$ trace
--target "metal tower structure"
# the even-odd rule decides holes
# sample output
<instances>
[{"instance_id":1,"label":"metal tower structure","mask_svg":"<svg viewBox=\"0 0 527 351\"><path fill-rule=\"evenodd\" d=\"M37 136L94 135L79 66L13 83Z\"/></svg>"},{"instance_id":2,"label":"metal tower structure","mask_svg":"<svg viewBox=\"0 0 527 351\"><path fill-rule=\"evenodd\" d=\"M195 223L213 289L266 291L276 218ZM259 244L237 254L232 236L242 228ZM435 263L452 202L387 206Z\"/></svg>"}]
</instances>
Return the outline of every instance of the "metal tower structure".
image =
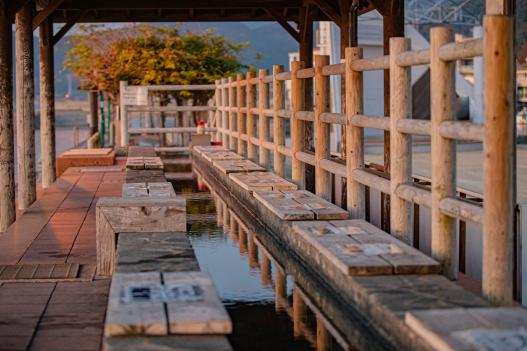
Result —
<instances>
[{"instance_id":1,"label":"metal tower structure","mask_svg":"<svg viewBox=\"0 0 527 351\"><path fill-rule=\"evenodd\" d=\"M480 24L480 17L478 13L473 13L469 7L473 9L474 0L409 0L406 4L406 22L415 26L431 24L448 24L460 26L467 26L472 27Z\"/></svg>"}]
</instances>

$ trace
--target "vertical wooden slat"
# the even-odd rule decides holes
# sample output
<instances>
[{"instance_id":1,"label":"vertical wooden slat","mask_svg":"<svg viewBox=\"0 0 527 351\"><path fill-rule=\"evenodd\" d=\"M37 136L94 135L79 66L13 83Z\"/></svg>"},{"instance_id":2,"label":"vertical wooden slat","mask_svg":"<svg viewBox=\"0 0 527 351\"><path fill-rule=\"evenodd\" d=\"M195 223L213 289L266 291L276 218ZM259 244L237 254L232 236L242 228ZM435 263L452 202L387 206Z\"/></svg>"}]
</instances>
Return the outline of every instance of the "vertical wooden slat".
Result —
<instances>
[{"instance_id":1,"label":"vertical wooden slat","mask_svg":"<svg viewBox=\"0 0 527 351\"><path fill-rule=\"evenodd\" d=\"M128 126L128 116L127 107L124 102L124 95L126 87L129 83L125 81L120 81L120 135L121 137L120 142L120 146L124 147L128 146L129 141ZM97 96L97 92L91 92L90 94L94 93L92 97L95 101L93 106L97 106L98 97ZM95 125L98 125L97 117L97 110L90 115L94 118Z\"/></svg>"},{"instance_id":2,"label":"vertical wooden slat","mask_svg":"<svg viewBox=\"0 0 527 351\"><path fill-rule=\"evenodd\" d=\"M331 178L330 173L319 166L320 160L330 157L330 128L329 124L322 122L320 116L321 114L329 111L330 105L329 93L330 89L330 77L322 75L322 70L324 66L329 65L329 56L325 55L316 55L315 58L315 143L315 158L316 162L315 171L315 184L316 194L328 201L331 201Z\"/></svg>"},{"instance_id":3,"label":"vertical wooden slat","mask_svg":"<svg viewBox=\"0 0 527 351\"><path fill-rule=\"evenodd\" d=\"M232 133L236 131L236 114L234 110L236 99L235 88L233 82L233 77L228 77L228 91L229 123L230 136L229 137L229 148L234 151L237 151L237 145L235 137Z\"/></svg>"},{"instance_id":4,"label":"vertical wooden slat","mask_svg":"<svg viewBox=\"0 0 527 351\"><path fill-rule=\"evenodd\" d=\"M246 127L248 139L247 144L247 158L253 161L256 161L256 150L255 146L252 141L255 135L255 121L254 114L250 110L255 107L255 84L249 84L250 80L255 77L254 71L248 71L246 75L247 84L246 89L247 122Z\"/></svg>"},{"instance_id":5,"label":"vertical wooden slat","mask_svg":"<svg viewBox=\"0 0 527 351\"><path fill-rule=\"evenodd\" d=\"M399 120L407 118L411 118L412 108L412 98L410 68L397 65L396 60L397 55L405 51L410 50L410 40L406 38L390 38L390 45L390 147L391 151L390 164L391 173L390 192L391 205L390 218L390 223L391 234L411 245L413 236L413 207L411 203L404 200L396 195L396 190L399 185L412 182L411 147L411 135L400 133L397 129L396 125Z\"/></svg>"},{"instance_id":6,"label":"vertical wooden slat","mask_svg":"<svg viewBox=\"0 0 527 351\"><path fill-rule=\"evenodd\" d=\"M25 209L31 205L36 199L36 177L35 150L34 99L34 63L33 32L32 23L34 8L34 2L28 2L16 15L15 21L16 23L16 108L17 136L16 141L17 153L18 185L18 208Z\"/></svg>"},{"instance_id":7,"label":"vertical wooden slat","mask_svg":"<svg viewBox=\"0 0 527 351\"><path fill-rule=\"evenodd\" d=\"M278 150L278 145L285 145L285 127L283 118L278 116L278 111L284 107L284 100L283 96L284 92L284 82L276 79L276 75L283 72L283 65L273 65L273 113L274 111L273 120L273 135L275 148L274 153L274 172L281 177L285 177L284 163L285 165L285 157Z\"/></svg>"},{"instance_id":8,"label":"vertical wooden slat","mask_svg":"<svg viewBox=\"0 0 527 351\"><path fill-rule=\"evenodd\" d=\"M441 46L453 41L453 32L447 27L436 27L431 29L430 35L431 39L431 62L430 66L431 76L431 148L432 170L432 201L431 216L432 222L431 245L432 256L442 264L444 275L451 279L456 279L458 271L458 242L456 232L456 220L442 213L439 206L440 201L446 197L455 197L455 167L456 163L455 154L455 141L442 137L439 132L439 126L442 122L455 119L454 99L455 95L455 62L446 62L440 59L439 50Z\"/></svg>"},{"instance_id":9,"label":"vertical wooden slat","mask_svg":"<svg viewBox=\"0 0 527 351\"><path fill-rule=\"evenodd\" d=\"M353 179L352 173L354 169L364 167L363 134L363 129L352 125L352 119L355 114L362 114L363 110L363 80L362 73L353 71L352 66L353 61L357 60L362 58L362 48L346 48L345 57L345 72L346 102L346 151L347 155L346 159L347 179L347 209L353 219L365 219L365 190L363 185Z\"/></svg>"},{"instance_id":10,"label":"vertical wooden slat","mask_svg":"<svg viewBox=\"0 0 527 351\"><path fill-rule=\"evenodd\" d=\"M513 21L512 17L494 15L484 17L484 79L485 83L484 96L485 105L484 112L485 135L484 142L484 204L482 289L485 296L495 304L504 305L512 305L513 293L513 270L514 194L513 159L514 146L514 56Z\"/></svg>"},{"instance_id":11,"label":"vertical wooden slat","mask_svg":"<svg viewBox=\"0 0 527 351\"><path fill-rule=\"evenodd\" d=\"M8 0L0 0L0 232L4 232L15 219L16 214L15 207L14 155L13 128L13 100L12 91L13 87L12 76L12 20L7 7Z\"/></svg>"},{"instance_id":12,"label":"vertical wooden slat","mask_svg":"<svg viewBox=\"0 0 527 351\"><path fill-rule=\"evenodd\" d=\"M292 62L291 77L291 137L292 159L292 179L298 186L301 190L305 188L305 164L297 158L296 153L303 150L305 125L302 120L296 119L296 112L304 110L304 81L296 77L296 72L300 69L304 68L303 62L299 61Z\"/></svg>"},{"instance_id":13,"label":"vertical wooden slat","mask_svg":"<svg viewBox=\"0 0 527 351\"><path fill-rule=\"evenodd\" d=\"M220 80L216 80L215 83L216 87L215 92L215 108L216 106L215 115L215 126L217 129L214 140L218 142L221 141L221 134L220 130L222 126L221 119L221 110L220 112L221 104L221 95L222 89L221 91L220 84L221 84Z\"/></svg>"},{"instance_id":14,"label":"vertical wooden slat","mask_svg":"<svg viewBox=\"0 0 527 351\"><path fill-rule=\"evenodd\" d=\"M97 132L98 130L98 92L94 90L90 90L88 93L89 109L89 122L88 120L89 128L89 136L91 136ZM120 139L119 142L121 142Z\"/></svg>"},{"instance_id":15,"label":"vertical wooden slat","mask_svg":"<svg viewBox=\"0 0 527 351\"><path fill-rule=\"evenodd\" d=\"M228 83L226 78L221 79L222 89L222 95L221 93L222 101L222 126L223 132L222 139L222 143L225 148L230 148L229 142L230 140L228 132L229 130L229 118L228 120L229 113L227 109L228 105L228 88L224 85Z\"/></svg>"},{"instance_id":16,"label":"vertical wooden slat","mask_svg":"<svg viewBox=\"0 0 527 351\"><path fill-rule=\"evenodd\" d=\"M259 113L259 138L260 142L259 153L259 164L263 167L269 167L269 151L263 147L263 142L269 140L269 123L268 118L264 115L263 110L267 108L268 104L269 92L268 85L263 82L263 78L268 74L268 71L264 69L260 69L258 73L259 83L258 101Z\"/></svg>"},{"instance_id":17,"label":"vertical wooden slat","mask_svg":"<svg viewBox=\"0 0 527 351\"><path fill-rule=\"evenodd\" d=\"M39 27L39 43L40 65L40 122L41 144L41 156L42 188L49 188L54 182L56 178L55 169L55 162L56 158L55 149L55 129L54 86L54 53L52 40L53 36L53 24L51 18L46 18Z\"/></svg>"},{"instance_id":18,"label":"vertical wooden slat","mask_svg":"<svg viewBox=\"0 0 527 351\"><path fill-rule=\"evenodd\" d=\"M242 139L242 135L245 131L243 127L244 127L244 118L243 114L241 110L244 104L244 99L242 83L243 78L243 74L237 74L236 81L237 81L236 86L237 114L237 122L238 138L237 151L239 155L244 155L244 142Z\"/></svg>"}]
</instances>

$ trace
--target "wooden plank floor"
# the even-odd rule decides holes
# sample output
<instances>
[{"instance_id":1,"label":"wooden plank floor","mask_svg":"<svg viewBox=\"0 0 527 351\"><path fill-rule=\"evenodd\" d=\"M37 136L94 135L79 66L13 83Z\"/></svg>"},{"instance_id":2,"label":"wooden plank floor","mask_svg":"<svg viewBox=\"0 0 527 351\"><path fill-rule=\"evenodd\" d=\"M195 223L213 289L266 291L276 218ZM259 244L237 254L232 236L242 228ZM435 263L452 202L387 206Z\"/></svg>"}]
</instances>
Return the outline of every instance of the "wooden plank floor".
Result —
<instances>
[{"instance_id":1,"label":"wooden plank floor","mask_svg":"<svg viewBox=\"0 0 527 351\"><path fill-rule=\"evenodd\" d=\"M99 197L120 196L125 172L104 172L104 168L97 172L84 172L79 168L69 168L50 189L39 191L39 197L36 203L18 217L17 221L4 233L0 233L0 264L63 263L95 264L96 259L95 242L95 205ZM28 283L3 283L0 287L0 349L5 351L12 350L75 350L84 351L99 350L101 345L104 319L110 282L106 279L97 279L90 282Z\"/></svg>"}]
</instances>

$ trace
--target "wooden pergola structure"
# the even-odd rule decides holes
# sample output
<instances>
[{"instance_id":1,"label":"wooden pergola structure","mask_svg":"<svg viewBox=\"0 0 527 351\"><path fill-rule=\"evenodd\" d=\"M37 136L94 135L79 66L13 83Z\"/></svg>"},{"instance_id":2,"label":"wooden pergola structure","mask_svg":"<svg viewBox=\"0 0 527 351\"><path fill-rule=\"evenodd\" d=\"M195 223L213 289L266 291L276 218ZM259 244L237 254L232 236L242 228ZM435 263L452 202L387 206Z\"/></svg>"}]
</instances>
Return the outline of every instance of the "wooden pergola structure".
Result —
<instances>
[{"instance_id":1,"label":"wooden pergola structure","mask_svg":"<svg viewBox=\"0 0 527 351\"><path fill-rule=\"evenodd\" d=\"M53 79L53 46L78 22L154 22L217 21L276 21L299 43L300 60L307 67L313 67L313 21L334 21L341 29L341 54L344 59L344 48L357 46L357 16L375 9L383 16L384 54L390 54L390 38L404 36L404 0L204 0L199 2L187 0L89 0L0 0L0 232L4 231L15 219L15 195L13 125L12 38L12 23L16 24L16 111L18 168L18 205L21 210L28 207L36 200L36 188L34 124L33 30L39 29L40 63L40 79L42 182L44 188L49 187L55 180L54 84ZM490 194L497 218L489 227L500 243L499 236L508 235L513 229L512 208L514 200L513 181L513 132L496 136L501 146L497 152L485 156L495 159L498 165L492 178L505 184L496 191ZM487 15L512 15L514 11L514 0L486 0L486 11ZM390 116L390 73L385 69L384 78L384 116ZM383 204L383 229L390 232L389 199L384 199ZM389 133L385 133L385 173L390 173L390 146ZM315 175L314 168L306 166L306 189L315 189ZM501 289L512 281L512 274L506 271L504 275L493 277L500 283L494 285ZM306 148L314 148L313 131L307 125L304 132ZM498 291L496 300L501 303L510 303L511 289L507 288L505 292ZM312 90L307 87L305 91L305 110L312 110ZM509 248L498 248L495 256L498 261ZM497 120L497 126L506 131L509 121ZM63 23L63 27L53 34L53 23Z\"/></svg>"}]
</instances>

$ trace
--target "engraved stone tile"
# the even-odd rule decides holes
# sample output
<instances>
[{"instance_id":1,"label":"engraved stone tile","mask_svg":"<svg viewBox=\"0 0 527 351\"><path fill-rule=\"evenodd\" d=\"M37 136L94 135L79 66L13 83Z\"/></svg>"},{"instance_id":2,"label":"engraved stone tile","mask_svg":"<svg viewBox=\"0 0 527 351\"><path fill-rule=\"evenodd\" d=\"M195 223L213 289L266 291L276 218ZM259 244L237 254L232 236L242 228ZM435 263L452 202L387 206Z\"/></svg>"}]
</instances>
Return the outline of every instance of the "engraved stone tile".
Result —
<instances>
[{"instance_id":1,"label":"engraved stone tile","mask_svg":"<svg viewBox=\"0 0 527 351\"><path fill-rule=\"evenodd\" d=\"M231 173L229 177L237 184L243 188L250 191L260 191L283 190L296 190L298 186L286 180L271 172L252 172L250 173Z\"/></svg>"},{"instance_id":2,"label":"engraved stone tile","mask_svg":"<svg viewBox=\"0 0 527 351\"><path fill-rule=\"evenodd\" d=\"M262 167L249 160L220 160L218 161L214 161L213 164L214 166L224 173L243 172L261 171L265 171L265 168Z\"/></svg>"},{"instance_id":3,"label":"engraved stone tile","mask_svg":"<svg viewBox=\"0 0 527 351\"><path fill-rule=\"evenodd\" d=\"M169 325L170 334L228 334L232 332L232 324L229 316L219 298L211 278L207 273L199 272L179 272L175 273L164 273L163 278L167 294L167 305Z\"/></svg>"}]
</instances>

